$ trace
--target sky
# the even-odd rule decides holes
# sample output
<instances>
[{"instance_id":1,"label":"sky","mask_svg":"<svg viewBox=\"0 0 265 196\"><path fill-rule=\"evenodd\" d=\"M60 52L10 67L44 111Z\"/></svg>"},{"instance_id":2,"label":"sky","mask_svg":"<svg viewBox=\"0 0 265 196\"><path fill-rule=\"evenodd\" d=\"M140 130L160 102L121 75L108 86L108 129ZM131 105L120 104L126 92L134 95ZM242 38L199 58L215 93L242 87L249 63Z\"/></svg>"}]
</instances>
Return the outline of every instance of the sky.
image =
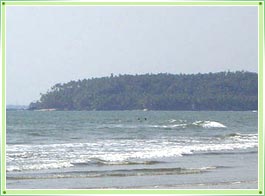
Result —
<instances>
[{"instance_id":1,"label":"sky","mask_svg":"<svg viewBox=\"0 0 265 196\"><path fill-rule=\"evenodd\" d=\"M96 77L124 74L167 73L177 74L182 73L201 73L242 70L254 72L258 72L258 10L256 6L230 6L211 7L203 6L166 6L162 7L148 6L139 7L114 6L68 7L8 6L6 10L6 22L7 26L6 33L6 80L7 104L26 105L40 98L40 93L44 93L57 83L64 83L74 80Z\"/></svg>"}]
</instances>

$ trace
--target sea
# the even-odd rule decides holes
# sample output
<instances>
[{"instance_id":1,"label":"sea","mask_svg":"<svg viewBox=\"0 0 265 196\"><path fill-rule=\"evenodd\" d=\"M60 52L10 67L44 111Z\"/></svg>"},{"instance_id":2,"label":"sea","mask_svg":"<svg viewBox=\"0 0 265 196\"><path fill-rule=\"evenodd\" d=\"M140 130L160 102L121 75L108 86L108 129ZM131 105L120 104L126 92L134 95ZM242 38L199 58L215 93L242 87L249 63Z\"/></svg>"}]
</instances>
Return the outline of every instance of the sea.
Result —
<instances>
[{"instance_id":1,"label":"sea","mask_svg":"<svg viewBox=\"0 0 265 196\"><path fill-rule=\"evenodd\" d=\"M22 111L7 111L6 134L7 134L6 161L7 189L14 189L258 189L258 113L254 111L145 111L138 110L132 111Z\"/></svg>"}]
</instances>

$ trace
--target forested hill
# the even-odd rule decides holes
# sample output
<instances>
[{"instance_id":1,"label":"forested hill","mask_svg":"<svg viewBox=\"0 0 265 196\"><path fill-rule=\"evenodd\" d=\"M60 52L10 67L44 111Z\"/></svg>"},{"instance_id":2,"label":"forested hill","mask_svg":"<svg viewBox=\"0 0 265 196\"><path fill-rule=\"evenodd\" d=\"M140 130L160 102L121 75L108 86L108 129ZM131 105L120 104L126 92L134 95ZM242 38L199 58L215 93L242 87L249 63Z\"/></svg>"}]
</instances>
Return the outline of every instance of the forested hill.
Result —
<instances>
[{"instance_id":1,"label":"forested hill","mask_svg":"<svg viewBox=\"0 0 265 196\"><path fill-rule=\"evenodd\" d=\"M169 74L123 75L99 78L88 79L73 81L63 84L57 84L50 89L47 93L41 95L40 100L30 104L29 109L43 109L54 108L60 110L135 110L139 109L158 110L257 110L258 104L258 77L257 73L246 72L242 71L238 72L225 72L201 74L181 74L177 75Z\"/></svg>"}]
</instances>

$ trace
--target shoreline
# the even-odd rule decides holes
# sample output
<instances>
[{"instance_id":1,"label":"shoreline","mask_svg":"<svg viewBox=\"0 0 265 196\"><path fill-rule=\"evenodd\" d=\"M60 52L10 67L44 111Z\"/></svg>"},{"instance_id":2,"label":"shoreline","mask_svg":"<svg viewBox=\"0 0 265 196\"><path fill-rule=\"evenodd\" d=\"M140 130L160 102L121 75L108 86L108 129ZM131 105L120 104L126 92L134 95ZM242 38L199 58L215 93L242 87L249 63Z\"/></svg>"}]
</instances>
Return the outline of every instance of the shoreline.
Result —
<instances>
[{"instance_id":1,"label":"shoreline","mask_svg":"<svg viewBox=\"0 0 265 196\"><path fill-rule=\"evenodd\" d=\"M165 185L145 186L125 187L127 188L117 187L104 187L100 188L96 187L92 188L91 187L87 188L88 187L82 188L72 188L75 189L123 189L121 190L128 189L137 189L135 190L142 189L152 189L159 190L164 189L168 190L173 189L179 190L177 189L190 189L188 190L197 189L247 189L245 190L254 189L258 189L258 181L256 180L252 180L254 181L233 181L210 183L197 183L187 184ZM242 188L242 186L246 187L248 188Z\"/></svg>"},{"instance_id":2,"label":"shoreline","mask_svg":"<svg viewBox=\"0 0 265 196\"><path fill-rule=\"evenodd\" d=\"M89 189L87 190L96 189L103 189L101 190L110 189L119 189L123 190L125 189L146 190L144 189L153 190L151 189L158 190L164 190L162 189L170 190L187 189L191 190L196 189L218 189L216 190L225 189L243 189L247 190L252 189L258 189L258 181L256 180L250 180L248 181L225 181L221 182L203 183L182 184L173 184L163 185L145 186L141 186L123 187L119 187L115 186L111 187L65 187L62 189L70 189L68 190L75 189ZM13 182L9 181L8 186L9 189L15 188L16 189L36 189L32 187L17 187L17 182L15 187L12 187ZM85 180L82 178L75 178L76 181L80 181ZM41 188L44 189L51 189L47 187L48 188ZM58 189L56 188L51 188L54 189Z\"/></svg>"}]
</instances>

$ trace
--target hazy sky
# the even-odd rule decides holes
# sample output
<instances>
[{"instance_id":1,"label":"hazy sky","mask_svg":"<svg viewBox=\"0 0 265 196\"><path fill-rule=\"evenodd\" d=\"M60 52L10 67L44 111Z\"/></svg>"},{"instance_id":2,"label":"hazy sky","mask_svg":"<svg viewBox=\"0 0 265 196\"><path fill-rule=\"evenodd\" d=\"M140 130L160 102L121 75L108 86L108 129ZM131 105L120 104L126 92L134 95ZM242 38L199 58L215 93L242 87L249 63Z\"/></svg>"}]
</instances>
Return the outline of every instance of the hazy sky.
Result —
<instances>
[{"instance_id":1,"label":"hazy sky","mask_svg":"<svg viewBox=\"0 0 265 196\"><path fill-rule=\"evenodd\" d=\"M179 6L171 7L69 7L11 7L7 6L7 104L27 104L40 98L40 93L44 93L53 85L60 82L95 77L108 76L112 73L117 74L134 74L167 72L168 73L198 73L215 72L229 70L244 70L258 72L258 12L257 7L224 7L183 7Z\"/></svg>"}]
</instances>

